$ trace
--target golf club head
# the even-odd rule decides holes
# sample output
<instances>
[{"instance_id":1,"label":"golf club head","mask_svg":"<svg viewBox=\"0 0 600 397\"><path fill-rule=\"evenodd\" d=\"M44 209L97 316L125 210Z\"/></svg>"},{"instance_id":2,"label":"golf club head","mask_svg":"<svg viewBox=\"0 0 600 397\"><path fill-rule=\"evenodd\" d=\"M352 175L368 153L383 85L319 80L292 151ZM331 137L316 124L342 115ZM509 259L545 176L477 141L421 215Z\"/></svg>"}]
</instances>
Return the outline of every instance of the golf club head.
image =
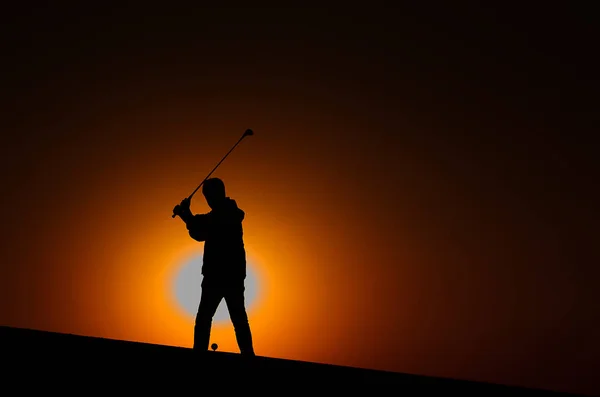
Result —
<instances>
[{"instance_id":1,"label":"golf club head","mask_svg":"<svg viewBox=\"0 0 600 397\"><path fill-rule=\"evenodd\" d=\"M254 134L252 129L247 129L244 134L243 137L250 136L252 136Z\"/></svg>"}]
</instances>

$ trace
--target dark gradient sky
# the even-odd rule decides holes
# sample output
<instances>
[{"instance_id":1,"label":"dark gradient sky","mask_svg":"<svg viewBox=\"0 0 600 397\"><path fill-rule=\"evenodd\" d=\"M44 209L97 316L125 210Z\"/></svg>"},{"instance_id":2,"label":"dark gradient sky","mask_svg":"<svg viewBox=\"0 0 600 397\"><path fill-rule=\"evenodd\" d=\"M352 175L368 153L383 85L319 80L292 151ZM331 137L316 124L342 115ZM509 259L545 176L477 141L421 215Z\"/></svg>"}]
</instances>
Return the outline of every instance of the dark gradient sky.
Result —
<instances>
[{"instance_id":1,"label":"dark gradient sky","mask_svg":"<svg viewBox=\"0 0 600 397\"><path fill-rule=\"evenodd\" d=\"M216 172L246 213L245 230L248 255L261 281L260 299L251 315L258 354L278 357L598 394L597 370L600 366L598 215L597 100L592 11L579 9L410 8L384 9L316 8L177 9L161 7L36 8L3 13L1 91L3 218L0 294L1 324L191 347L192 323L173 302L170 282L189 255L197 255L203 246L191 242L179 220L170 219L172 207L191 192L247 127L256 130ZM223 350L237 351L230 324L213 331ZM199 213L208 209L199 195L191 207Z\"/></svg>"}]
</instances>

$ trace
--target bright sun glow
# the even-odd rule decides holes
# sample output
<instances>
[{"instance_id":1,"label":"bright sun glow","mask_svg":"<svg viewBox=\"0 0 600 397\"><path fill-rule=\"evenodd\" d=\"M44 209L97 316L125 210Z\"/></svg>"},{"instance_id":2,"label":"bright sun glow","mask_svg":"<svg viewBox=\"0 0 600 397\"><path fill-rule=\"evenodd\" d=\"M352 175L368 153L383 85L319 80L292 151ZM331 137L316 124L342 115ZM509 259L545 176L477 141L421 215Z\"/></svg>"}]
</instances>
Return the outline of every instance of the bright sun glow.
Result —
<instances>
[{"instance_id":1,"label":"bright sun glow","mask_svg":"<svg viewBox=\"0 0 600 397\"><path fill-rule=\"evenodd\" d=\"M191 319L195 318L201 295L201 285L203 277L201 273L203 256L201 254L190 258L183 263L179 268L172 283L172 291L178 304L184 315ZM250 313L254 307L258 293L259 284L252 263L247 263L247 276L245 282L245 291L246 309ZM218 308L213 319L214 324L228 323L230 319L224 298Z\"/></svg>"}]
</instances>

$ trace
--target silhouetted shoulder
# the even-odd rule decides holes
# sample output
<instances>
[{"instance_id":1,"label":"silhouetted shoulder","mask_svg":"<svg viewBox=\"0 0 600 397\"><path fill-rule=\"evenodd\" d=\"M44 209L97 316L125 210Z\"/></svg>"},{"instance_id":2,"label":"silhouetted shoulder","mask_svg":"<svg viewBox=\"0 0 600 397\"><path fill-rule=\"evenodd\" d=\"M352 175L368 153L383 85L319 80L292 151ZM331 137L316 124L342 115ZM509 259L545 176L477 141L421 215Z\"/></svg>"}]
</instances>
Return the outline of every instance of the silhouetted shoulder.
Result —
<instances>
[{"instance_id":1,"label":"silhouetted shoulder","mask_svg":"<svg viewBox=\"0 0 600 397\"><path fill-rule=\"evenodd\" d=\"M238 207L236 201L232 199L228 198L224 201L223 205L213 212L219 217L227 218L229 222L230 221L241 222L245 219L245 212Z\"/></svg>"}]
</instances>

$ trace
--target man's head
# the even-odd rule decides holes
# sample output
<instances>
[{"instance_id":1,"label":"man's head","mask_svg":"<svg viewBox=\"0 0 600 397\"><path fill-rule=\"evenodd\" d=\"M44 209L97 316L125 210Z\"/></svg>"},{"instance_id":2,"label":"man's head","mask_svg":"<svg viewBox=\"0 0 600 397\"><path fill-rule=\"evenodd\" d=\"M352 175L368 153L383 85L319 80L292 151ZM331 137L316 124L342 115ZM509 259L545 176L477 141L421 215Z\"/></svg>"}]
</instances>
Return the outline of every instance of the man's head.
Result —
<instances>
[{"instance_id":1,"label":"man's head","mask_svg":"<svg viewBox=\"0 0 600 397\"><path fill-rule=\"evenodd\" d=\"M202 192L208 204L212 208L214 208L221 202L226 198L225 186L222 180L218 178L210 178L205 181L202 188Z\"/></svg>"}]
</instances>

